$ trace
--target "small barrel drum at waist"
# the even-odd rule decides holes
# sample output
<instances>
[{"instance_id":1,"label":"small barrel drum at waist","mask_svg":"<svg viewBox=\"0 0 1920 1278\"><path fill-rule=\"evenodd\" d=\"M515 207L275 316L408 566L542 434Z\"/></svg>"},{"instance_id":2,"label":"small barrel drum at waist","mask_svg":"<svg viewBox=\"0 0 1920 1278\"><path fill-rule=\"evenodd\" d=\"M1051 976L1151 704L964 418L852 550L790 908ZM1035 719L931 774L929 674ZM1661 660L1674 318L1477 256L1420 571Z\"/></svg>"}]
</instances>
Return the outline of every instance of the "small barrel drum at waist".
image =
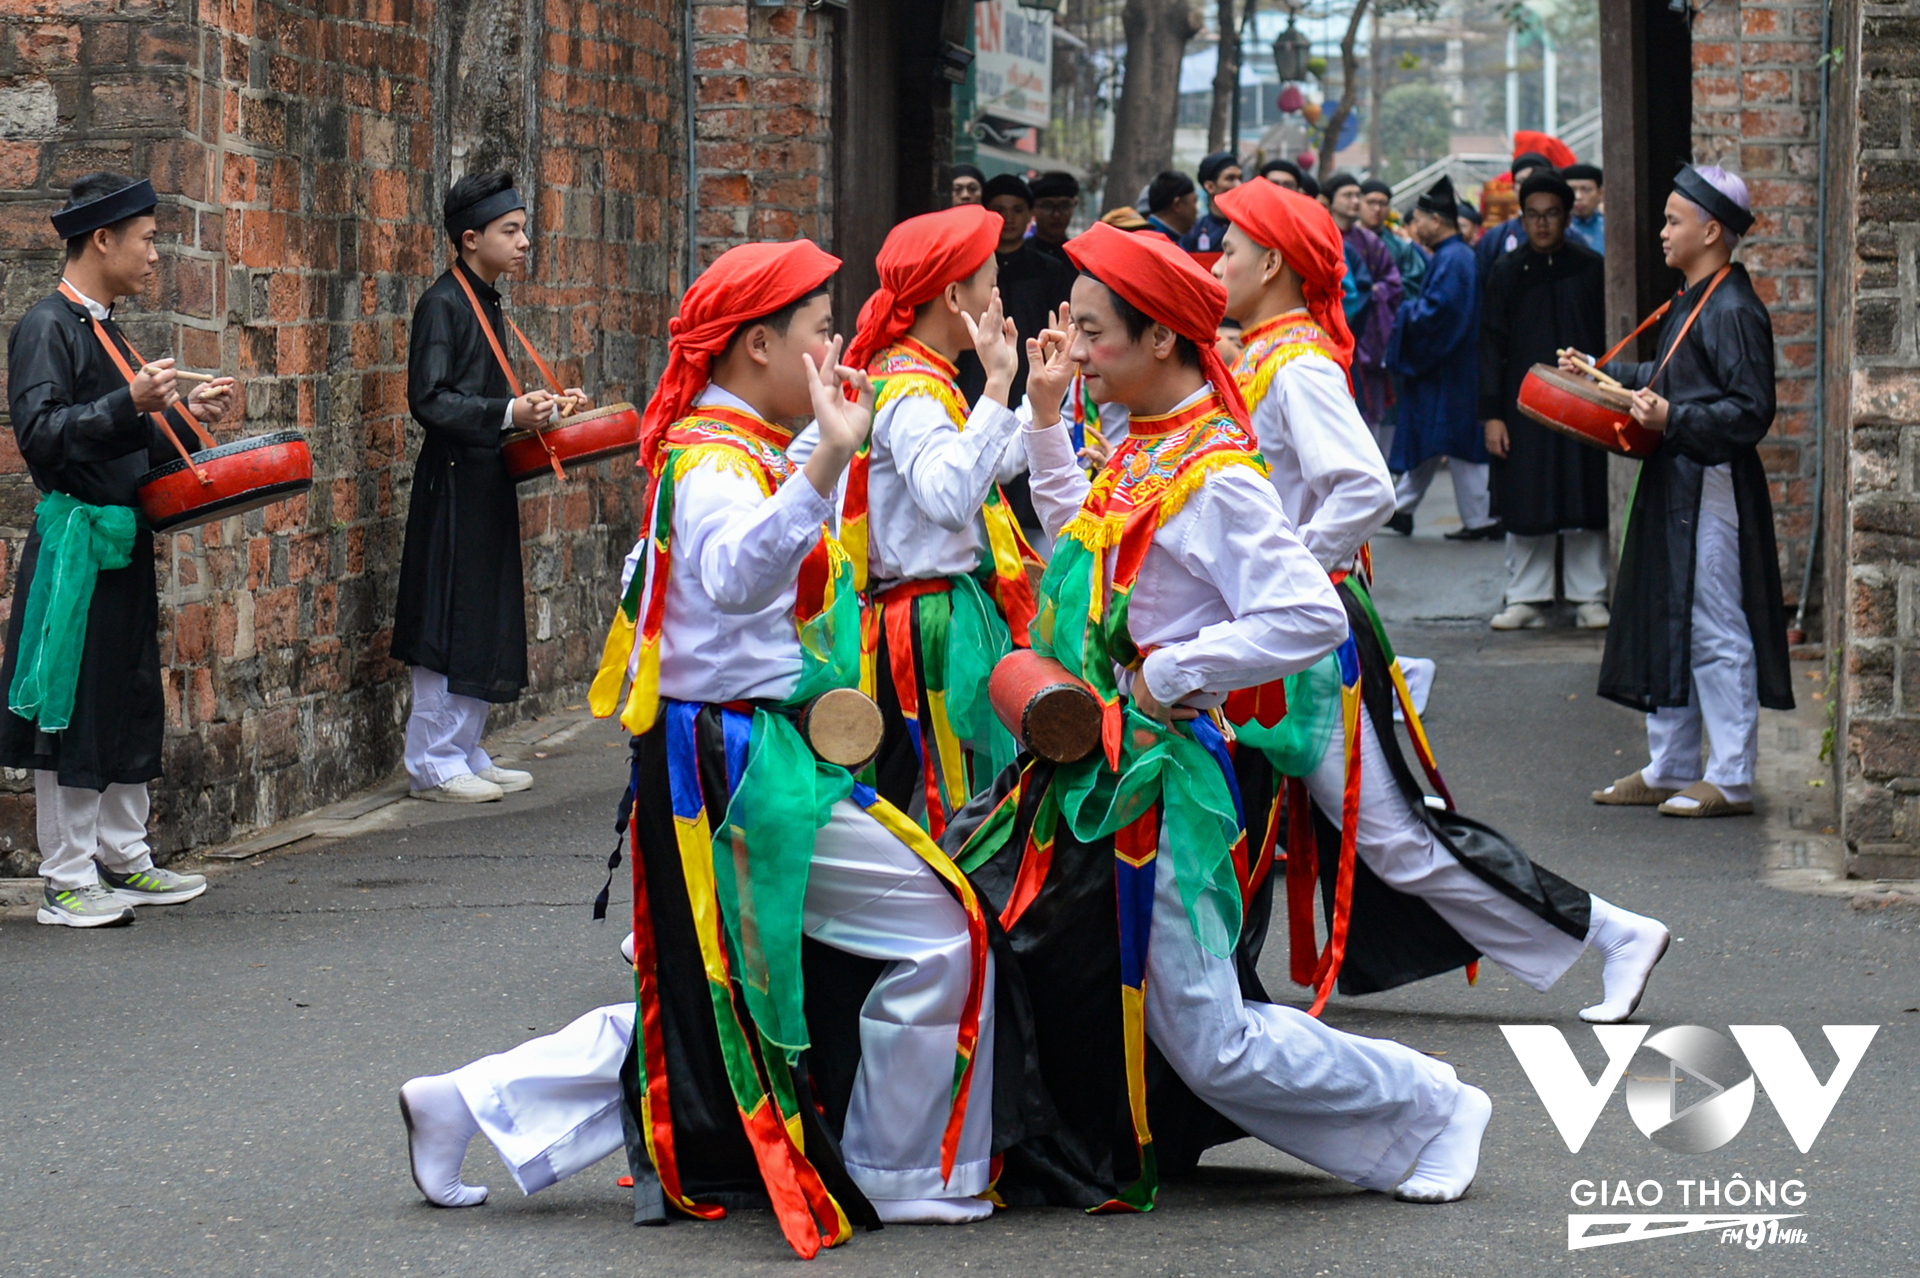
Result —
<instances>
[{"instance_id":1,"label":"small barrel drum at waist","mask_svg":"<svg viewBox=\"0 0 1920 1278\"><path fill-rule=\"evenodd\" d=\"M305 437L296 431L287 431L233 441L193 455L192 464L177 458L150 469L142 478L138 490L139 506L149 526L157 532L204 524L284 500L312 488L313 462ZM199 472L205 472L208 482L202 483Z\"/></svg>"},{"instance_id":2,"label":"small barrel drum at waist","mask_svg":"<svg viewBox=\"0 0 1920 1278\"><path fill-rule=\"evenodd\" d=\"M622 402L561 418L536 431L518 430L506 434L501 443L502 456L513 482L522 483L552 472L552 458L557 457L562 467L582 465L638 450L641 416L633 404Z\"/></svg>"},{"instance_id":3,"label":"small barrel drum at waist","mask_svg":"<svg viewBox=\"0 0 1920 1278\"><path fill-rule=\"evenodd\" d=\"M1518 396L1518 406L1524 414L1543 425L1588 444L1632 458L1644 458L1658 451L1662 432L1637 424L1631 417L1632 393L1604 385L1547 364L1535 364L1524 377Z\"/></svg>"},{"instance_id":4,"label":"small barrel drum at waist","mask_svg":"<svg viewBox=\"0 0 1920 1278\"><path fill-rule=\"evenodd\" d=\"M996 715L1026 751L1057 763L1073 763L1094 752L1101 744L1102 716L1100 701L1085 683L1069 673L1059 662L1026 649L1018 649L998 661L989 680L989 698Z\"/></svg>"},{"instance_id":5,"label":"small barrel drum at waist","mask_svg":"<svg viewBox=\"0 0 1920 1278\"><path fill-rule=\"evenodd\" d=\"M880 747L883 734L882 714L875 702L857 689L841 688L823 693L808 704L801 717L800 728L803 736L822 760L856 771L873 759Z\"/></svg>"}]
</instances>

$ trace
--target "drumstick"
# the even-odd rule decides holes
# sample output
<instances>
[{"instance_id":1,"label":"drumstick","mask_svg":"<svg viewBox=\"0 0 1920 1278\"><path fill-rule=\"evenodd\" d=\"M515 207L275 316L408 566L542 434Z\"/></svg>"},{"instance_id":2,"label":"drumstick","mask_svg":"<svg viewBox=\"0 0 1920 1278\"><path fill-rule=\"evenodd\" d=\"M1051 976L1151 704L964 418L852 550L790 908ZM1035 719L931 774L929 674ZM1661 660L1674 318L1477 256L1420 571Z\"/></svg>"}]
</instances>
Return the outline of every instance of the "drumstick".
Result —
<instances>
[{"instance_id":1,"label":"drumstick","mask_svg":"<svg viewBox=\"0 0 1920 1278\"><path fill-rule=\"evenodd\" d=\"M1560 353L1566 355L1576 366L1579 370L1585 373L1601 384L1617 389L1625 390L1624 384L1607 374L1577 351L1569 348Z\"/></svg>"}]
</instances>

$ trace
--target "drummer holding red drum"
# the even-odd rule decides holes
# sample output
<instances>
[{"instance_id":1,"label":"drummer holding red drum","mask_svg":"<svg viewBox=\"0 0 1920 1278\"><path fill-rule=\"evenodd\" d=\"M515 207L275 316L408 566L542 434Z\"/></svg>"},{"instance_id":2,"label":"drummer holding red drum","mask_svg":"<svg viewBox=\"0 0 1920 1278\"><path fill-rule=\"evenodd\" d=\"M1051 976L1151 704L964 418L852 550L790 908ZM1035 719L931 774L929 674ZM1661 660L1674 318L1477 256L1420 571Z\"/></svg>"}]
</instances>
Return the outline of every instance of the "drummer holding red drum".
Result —
<instances>
[{"instance_id":1,"label":"drummer holding red drum","mask_svg":"<svg viewBox=\"0 0 1920 1278\"><path fill-rule=\"evenodd\" d=\"M144 293L155 271L156 194L150 182L114 173L92 173L75 181L69 201L51 220L67 251L60 289L28 310L9 336L9 409L19 448L42 499L18 564L3 667L9 711L0 718L0 765L33 770L44 894L37 916L40 923L86 928L130 923L133 905L175 904L201 895L207 880L154 866L147 835L148 783L159 777L165 709L159 662L157 589L153 536L138 514L140 480L176 452L167 430L186 441L191 418L214 424L229 413L232 378L201 379L183 401L173 359L143 360L111 318L116 300Z\"/></svg>"},{"instance_id":2,"label":"drummer holding red drum","mask_svg":"<svg viewBox=\"0 0 1920 1278\"><path fill-rule=\"evenodd\" d=\"M531 786L531 773L495 766L479 745L490 704L516 701L528 680L518 501L513 477L501 453L504 435L545 426L568 399L568 412L589 402L583 390L521 390L505 352L510 330L495 283L524 264L528 247L526 206L507 172L465 176L448 190L443 221L454 251L447 271L424 292L415 310L409 346L409 408L425 435L414 470L391 652L412 667L413 704L406 731L405 762L413 797L444 802L486 802Z\"/></svg>"}]
</instances>

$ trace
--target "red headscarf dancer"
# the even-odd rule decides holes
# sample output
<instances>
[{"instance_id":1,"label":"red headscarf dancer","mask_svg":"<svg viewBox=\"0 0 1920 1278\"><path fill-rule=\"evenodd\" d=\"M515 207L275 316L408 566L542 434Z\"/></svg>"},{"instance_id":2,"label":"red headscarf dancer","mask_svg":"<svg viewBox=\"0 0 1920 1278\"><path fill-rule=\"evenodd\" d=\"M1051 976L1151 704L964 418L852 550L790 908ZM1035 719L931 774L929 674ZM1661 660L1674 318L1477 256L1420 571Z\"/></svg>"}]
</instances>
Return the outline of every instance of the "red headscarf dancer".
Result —
<instances>
[{"instance_id":1,"label":"red headscarf dancer","mask_svg":"<svg viewBox=\"0 0 1920 1278\"><path fill-rule=\"evenodd\" d=\"M1309 314L1336 347L1332 354L1343 370L1350 370L1355 343L1345 316L1342 293L1346 267L1343 238L1329 211L1314 199L1270 182L1244 184L1214 197L1217 209L1258 245L1278 252L1300 277Z\"/></svg>"}]
</instances>

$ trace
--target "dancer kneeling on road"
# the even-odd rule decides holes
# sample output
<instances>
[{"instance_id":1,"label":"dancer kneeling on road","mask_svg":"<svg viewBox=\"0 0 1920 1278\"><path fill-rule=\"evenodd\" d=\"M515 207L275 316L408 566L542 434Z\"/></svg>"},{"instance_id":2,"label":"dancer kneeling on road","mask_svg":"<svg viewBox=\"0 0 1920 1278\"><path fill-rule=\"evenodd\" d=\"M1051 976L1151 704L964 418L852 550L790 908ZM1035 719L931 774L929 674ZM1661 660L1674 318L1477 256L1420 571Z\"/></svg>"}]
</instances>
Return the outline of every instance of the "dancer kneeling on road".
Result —
<instances>
[{"instance_id":1,"label":"dancer kneeling on road","mask_svg":"<svg viewBox=\"0 0 1920 1278\"><path fill-rule=\"evenodd\" d=\"M417 1185L440 1206L476 1205L487 1193L458 1180L468 1140L484 1131L529 1194L622 1148L624 1119L639 1132L629 1160L656 1190L655 1208L707 1219L764 1194L791 1246L804 1257L847 1239L854 1223L961 1223L985 1217L993 1127L994 974L982 910L966 880L906 815L810 752L793 721L810 698L858 681L858 610L847 557L821 527L832 518L835 486L869 429L874 395L865 374L840 366L826 284L839 261L803 241L735 247L710 266L683 299L664 376L642 423L642 464L652 477L649 530L629 560L630 579L592 695L595 713L612 713L629 670L634 684L621 721L635 733L632 790L638 1036L634 1003L600 1008L557 1033L402 1088ZM802 469L788 460L785 421L813 412L820 440Z\"/></svg>"}]
</instances>

